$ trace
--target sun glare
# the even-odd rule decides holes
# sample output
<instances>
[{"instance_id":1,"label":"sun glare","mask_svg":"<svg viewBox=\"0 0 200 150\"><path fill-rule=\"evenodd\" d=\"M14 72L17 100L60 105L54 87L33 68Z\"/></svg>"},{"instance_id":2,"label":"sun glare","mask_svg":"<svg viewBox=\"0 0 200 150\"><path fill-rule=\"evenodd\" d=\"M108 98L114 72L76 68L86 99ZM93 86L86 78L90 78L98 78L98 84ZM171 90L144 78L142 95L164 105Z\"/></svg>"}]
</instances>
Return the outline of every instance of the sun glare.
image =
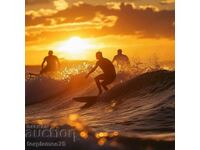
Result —
<instances>
[{"instance_id":1,"label":"sun glare","mask_svg":"<svg viewBox=\"0 0 200 150\"><path fill-rule=\"evenodd\" d=\"M74 37L70 38L70 39L59 44L57 48L58 51L66 52L71 55L73 55L80 54L84 52L90 48L91 48L91 46L88 40L84 39L82 39L79 37Z\"/></svg>"}]
</instances>

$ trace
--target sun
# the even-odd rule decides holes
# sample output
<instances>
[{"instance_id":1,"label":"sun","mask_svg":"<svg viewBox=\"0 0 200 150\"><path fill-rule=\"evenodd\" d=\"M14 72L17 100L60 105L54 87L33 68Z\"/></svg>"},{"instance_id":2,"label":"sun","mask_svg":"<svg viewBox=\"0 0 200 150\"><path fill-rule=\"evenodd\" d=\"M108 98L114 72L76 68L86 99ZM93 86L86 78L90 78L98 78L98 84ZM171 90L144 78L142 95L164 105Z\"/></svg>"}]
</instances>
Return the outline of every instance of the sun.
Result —
<instances>
[{"instance_id":1,"label":"sun","mask_svg":"<svg viewBox=\"0 0 200 150\"><path fill-rule=\"evenodd\" d=\"M69 54L70 55L79 55L83 53L90 48L91 48L91 46L88 40L84 39L82 39L79 37L71 37L71 38L63 42L59 43L59 44L56 49L59 51L65 52Z\"/></svg>"}]
</instances>

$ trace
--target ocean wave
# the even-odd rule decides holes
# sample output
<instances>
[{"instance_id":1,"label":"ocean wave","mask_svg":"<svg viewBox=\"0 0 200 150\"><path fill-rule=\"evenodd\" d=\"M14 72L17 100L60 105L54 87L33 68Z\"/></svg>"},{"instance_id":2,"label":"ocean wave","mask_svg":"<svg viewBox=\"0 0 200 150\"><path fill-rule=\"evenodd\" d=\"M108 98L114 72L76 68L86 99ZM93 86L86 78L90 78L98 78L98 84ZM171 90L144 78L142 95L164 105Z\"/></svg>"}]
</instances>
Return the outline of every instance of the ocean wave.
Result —
<instances>
[{"instance_id":1,"label":"ocean wave","mask_svg":"<svg viewBox=\"0 0 200 150\"><path fill-rule=\"evenodd\" d=\"M75 75L71 81L67 83L67 89L66 88L66 84L61 83L61 87L65 88L65 92L58 96L50 98L52 100L47 100L37 104L26 106L26 119L27 123L37 122L37 120L50 120L57 124L68 124L67 122L62 120L71 114L76 114L84 125L91 129L94 133L105 132L119 132L121 137L136 137L144 138L148 136L149 138L162 137L161 135L172 135L168 138L174 139L175 106L175 72L173 71L160 70L158 71L150 72L131 78L130 75L122 75L112 84L112 88L101 96L98 101L90 106L83 109L84 103L74 102L72 97L92 95L96 94L96 85L92 79L85 80L84 75L86 74ZM45 79L49 86L49 81Z\"/></svg>"}]
</instances>

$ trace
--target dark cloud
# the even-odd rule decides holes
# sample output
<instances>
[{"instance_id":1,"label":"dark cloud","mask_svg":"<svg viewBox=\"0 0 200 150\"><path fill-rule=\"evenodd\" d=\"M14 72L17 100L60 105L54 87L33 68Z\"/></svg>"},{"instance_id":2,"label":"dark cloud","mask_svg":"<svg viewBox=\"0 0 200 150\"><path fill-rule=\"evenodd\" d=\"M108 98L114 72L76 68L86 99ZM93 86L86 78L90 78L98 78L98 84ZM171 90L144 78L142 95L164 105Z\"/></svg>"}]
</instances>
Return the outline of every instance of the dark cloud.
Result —
<instances>
[{"instance_id":1,"label":"dark cloud","mask_svg":"<svg viewBox=\"0 0 200 150\"><path fill-rule=\"evenodd\" d=\"M64 18L66 19L62 22L65 23L77 22L76 21L76 19L79 18L78 22L83 21L89 21L93 19L96 15L97 12L99 12L106 15L116 15L116 12L118 11L109 9L105 6L99 5L96 6L88 4L82 3L84 4L82 4L78 6L73 6L64 10L59 11L55 14L47 17L46 16L36 17L35 18L33 14L27 14L26 17L26 26L30 26L38 24L47 24L46 20L48 19L46 18L55 18L53 19L60 18Z\"/></svg>"},{"instance_id":2,"label":"dark cloud","mask_svg":"<svg viewBox=\"0 0 200 150\"><path fill-rule=\"evenodd\" d=\"M163 37L170 38L174 38L174 27L173 25L175 21L175 10L164 10L156 11L152 8L142 9L137 9L132 7L131 5L127 4L126 5L122 3L119 10L115 9L110 9L103 5L96 5L96 6L88 4L82 4L78 6L73 6L61 11L58 11L57 13L50 16L33 17L33 15L26 15L26 26L33 26L39 24L50 25L49 19L55 18L66 18L59 23L70 23L77 22L77 17L79 22L90 21L96 16L96 13L100 13L106 16L117 16L117 20L115 24L111 27L104 27L101 29L90 29L80 32L84 35L96 36L112 34L123 35L137 35L140 37L147 37L158 38ZM70 32L71 34L75 33L79 33L80 29L76 31ZM57 34L61 34L60 32ZM57 33L53 33L54 35Z\"/></svg>"},{"instance_id":3,"label":"dark cloud","mask_svg":"<svg viewBox=\"0 0 200 150\"><path fill-rule=\"evenodd\" d=\"M36 5L49 4L53 2L53 0L25 0L26 7L28 5Z\"/></svg>"},{"instance_id":4,"label":"dark cloud","mask_svg":"<svg viewBox=\"0 0 200 150\"><path fill-rule=\"evenodd\" d=\"M35 17L32 15L25 15L25 19L26 21L25 22L26 26L33 26L42 24L43 25L50 25L50 21L48 21L48 17Z\"/></svg>"},{"instance_id":5,"label":"dark cloud","mask_svg":"<svg viewBox=\"0 0 200 150\"><path fill-rule=\"evenodd\" d=\"M108 31L106 32L112 32L116 34L137 34L141 37L153 37L157 38L162 37L166 37L173 38L174 36L174 28L173 24L175 19L175 14L173 10L167 11L168 10L156 11L152 10L154 9L148 8L143 10L141 9L134 9L129 5L121 5L120 13L118 15L118 19L115 25L111 28L106 28L104 29Z\"/></svg>"}]
</instances>

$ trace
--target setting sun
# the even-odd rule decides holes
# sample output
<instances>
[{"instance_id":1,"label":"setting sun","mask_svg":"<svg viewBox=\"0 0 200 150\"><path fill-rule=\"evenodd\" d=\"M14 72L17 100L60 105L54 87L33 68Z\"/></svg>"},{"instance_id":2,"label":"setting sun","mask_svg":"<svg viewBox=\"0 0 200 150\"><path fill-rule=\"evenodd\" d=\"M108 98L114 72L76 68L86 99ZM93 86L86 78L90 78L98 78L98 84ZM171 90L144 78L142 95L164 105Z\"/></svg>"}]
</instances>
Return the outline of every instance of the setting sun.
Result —
<instances>
[{"instance_id":1,"label":"setting sun","mask_svg":"<svg viewBox=\"0 0 200 150\"><path fill-rule=\"evenodd\" d=\"M139 1L135 2L128 0L118 0L117 2L108 0L98 0L94 1L88 0L80 3L76 1L62 0L43 1L35 0L26 0L26 29L25 33L26 43L26 65L36 65L41 64L41 62L47 54L48 50L54 50L54 54L63 59L70 60L87 60L91 61L95 60L95 54L97 51L101 51L104 57L112 60L117 53L117 49L122 49L124 54L128 55L132 61L136 59L147 62L154 56L158 56L159 60L174 62L175 56L174 50L175 48L174 31L175 23L175 9L174 0L160 0Z\"/></svg>"},{"instance_id":2,"label":"setting sun","mask_svg":"<svg viewBox=\"0 0 200 150\"><path fill-rule=\"evenodd\" d=\"M91 46L88 40L84 39L82 39L79 37L73 37L68 40L63 42L58 45L57 50L62 52L66 52L72 55L76 54L80 54L84 52L90 48L91 48Z\"/></svg>"}]
</instances>

